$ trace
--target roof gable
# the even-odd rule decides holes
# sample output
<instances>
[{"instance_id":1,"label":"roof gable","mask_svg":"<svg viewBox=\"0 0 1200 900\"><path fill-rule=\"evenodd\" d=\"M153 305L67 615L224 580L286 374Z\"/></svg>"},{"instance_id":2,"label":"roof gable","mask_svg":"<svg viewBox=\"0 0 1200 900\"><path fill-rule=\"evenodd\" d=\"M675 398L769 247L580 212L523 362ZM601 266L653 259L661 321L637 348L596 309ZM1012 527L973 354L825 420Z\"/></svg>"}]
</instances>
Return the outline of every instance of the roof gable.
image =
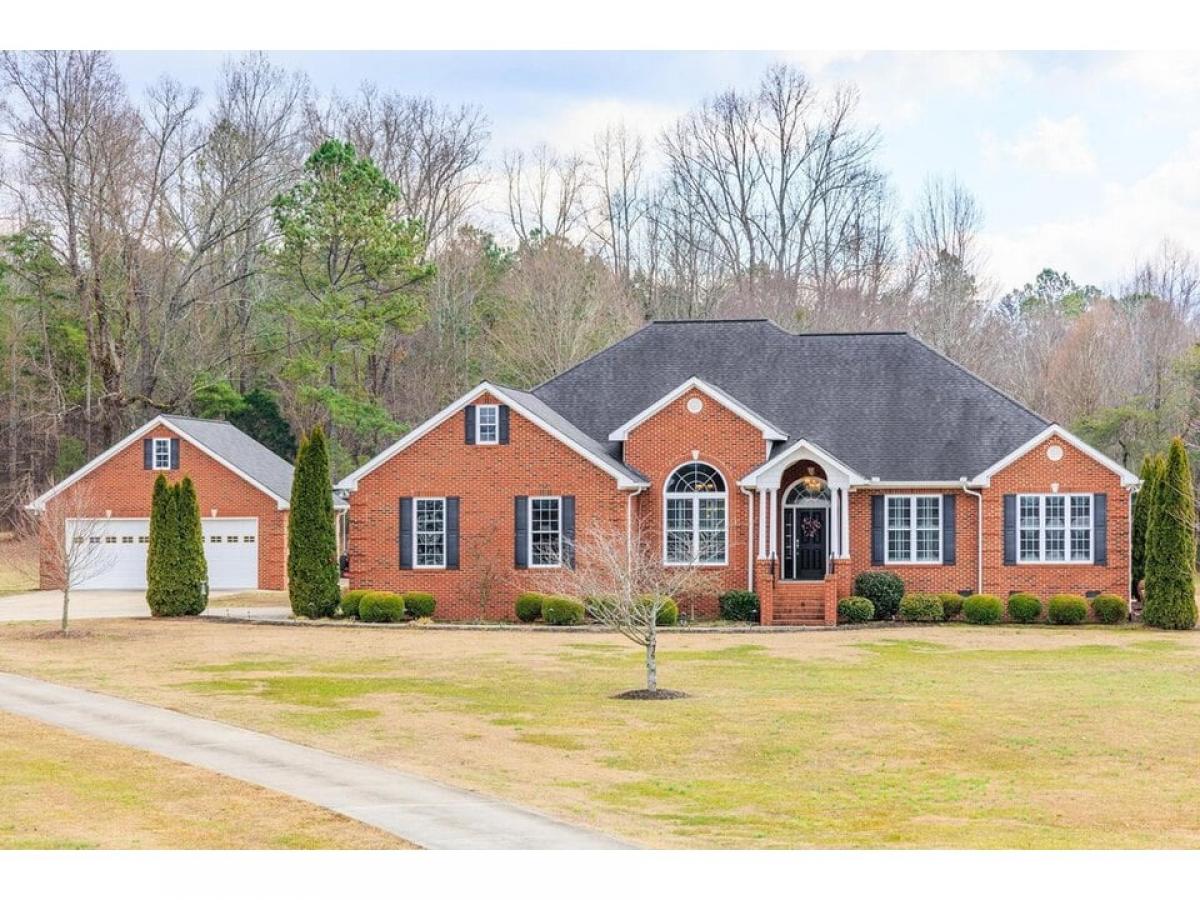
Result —
<instances>
[{"instance_id":1,"label":"roof gable","mask_svg":"<svg viewBox=\"0 0 1200 900\"><path fill-rule=\"evenodd\" d=\"M724 391L693 376L627 421L607 436L610 441L626 441L632 431L685 394L693 390L703 393L754 427L760 430L764 439L770 441L782 441L787 439L787 435Z\"/></svg>"},{"instance_id":2,"label":"roof gable","mask_svg":"<svg viewBox=\"0 0 1200 900\"><path fill-rule=\"evenodd\" d=\"M1057 424L1053 424L990 466L975 477L972 482L984 487L989 486L992 477L1028 454L1050 438L1056 437L1069 444L1102 466L1120 477L1122 486L1127 487L1137 487L1140 483L1139 477L1107 456Z\"/></svg>"},{"instance_id":3,"label":"roof gable","mask_svg":"<svg viewBox=\"0 0 1200 900\"><path fill-rule=\"evenodd\" d=\"M165 427L254 487L276 500L279 509L286 509L289 503L293 466L228 422L161 414L155 417L100 454L29 504L30 509L43 510L46 502L105 463L159 426Z\"/></svg>"}]
</instances>

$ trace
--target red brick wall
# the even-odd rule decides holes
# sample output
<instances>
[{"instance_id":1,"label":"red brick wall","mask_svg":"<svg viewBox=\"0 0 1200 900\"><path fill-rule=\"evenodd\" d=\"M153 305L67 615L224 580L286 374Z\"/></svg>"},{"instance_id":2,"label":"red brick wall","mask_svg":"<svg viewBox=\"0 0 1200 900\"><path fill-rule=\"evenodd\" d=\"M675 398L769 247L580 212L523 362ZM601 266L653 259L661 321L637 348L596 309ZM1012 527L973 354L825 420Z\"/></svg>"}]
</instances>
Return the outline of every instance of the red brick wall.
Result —
<instances>
[{"instance_id":1,"label":"red brick wall","mask_svg":"<svg viewBox=\"0 0 1200 900\"><path fill-rule=\"evenodd\" d=\"M748 500L735 483L766 460L766 446L761 431L700 391L693 390L684 394L634 429L625 445L625 462L648 478L652 486L638 498L644 526L656 546L662 548L663 507L663 487L668 476L676 467L693 459L693 451L699 451L698 460L715 466L726 481L728 529L727 565L709 568L715 587L707 597L697 600L696 611L697 616L714 616L718 613L716 597L725 590L746 587L748 582ZM687 401L694 396L703 402L701 412L693 414L687 410Z\"/></svg>"},{"instance_id":2,"label":"red brick wall","mask_svg":"<svg viewBox=\"0 0 1200 900\"><path fill-rule=\"evenodd\" d=\"M178 470L163 473L173 481L189 475L194 484L202 517L208 518L215 507L220 517L254 517L258 518L259 588L270 590L286 589L286 543L287 511L278 509L276 500L250 484L184 438L180 438L180 465ZM89 491L95 508L89 514L103 518L109 510L114 518L149 517L153 484L159 472L143 469L143 440L137 440L47 503L51 505L75 491ZM142 437L180 437L164 426L158 426ZM56 586L43 564L40 580L42 588L49 589Z\"/></svg>"},{"instance_id":3,"label":"red brick wall","mask_svg":"<svg viewBox=\"0 0 1200 900\"><path fill-rule=\"evenodd\" d=\"M1129 497L1118 476L1066 442L1051 438L994 476L990 487L983 490L984 591L1004 598L1013 591L1029 591L1045 599L1056 593L1110 592L1127 598L1129 581ZM1003 565L1003 495L1025 493L1052 493L1056 483L1059 493L1106 493L1108 497L1108 565L1054 564ZM904 565L871 566L871 495L879 493L952 493L948 491L858 490L850 495L852 575L871 569L891 571L903 578L907 589L917 591L947 591L974 590L977 583L978 499L958 490L956 503L957 561L953 566ZM1064 451L1062 459L1055 463L1046 456L1046 446L1056 442Z\"/></svg>"},{"instance_id":4,"label":"red brick wall","mask_svg":"<svg viewBox=\"0 0 1200 900\"><path fill-rule=\"evenodd\" d=\"M350 586L400 591L425 590L436 595L436 617L443 620L512 619L516 595L523 591L540 589L553 576L544 570L515 568L513 502L515 496L574 495L576 499L576 535L581 541L591 523L624 529L627 494L618 490L614 477L513 410L510 417L510 442L505 445L467 445L464 440L463 413L454 415L363 477L350 497ZM456 496L460 498L460 570L399 569L398 534L399 497ZM501 402L485 395L473 401L478 404Z\"/></svg>"}]
</instances>

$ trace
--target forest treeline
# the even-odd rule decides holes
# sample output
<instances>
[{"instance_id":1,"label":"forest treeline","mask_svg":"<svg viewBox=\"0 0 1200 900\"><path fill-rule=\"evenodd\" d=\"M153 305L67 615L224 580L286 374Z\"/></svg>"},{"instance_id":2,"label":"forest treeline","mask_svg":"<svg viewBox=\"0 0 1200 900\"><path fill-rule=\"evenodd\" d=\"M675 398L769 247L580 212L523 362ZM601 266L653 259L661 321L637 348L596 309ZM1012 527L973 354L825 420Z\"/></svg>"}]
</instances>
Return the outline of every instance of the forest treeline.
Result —
<instances>
[{"instance_id":1,"label":"forest treeline","mask_svg":"<svg viewBox=\"0 0 1200 900\"><path fill-rule=\"evenodd\" d=\"M601 126L587 153L568 153L552 147L494 148L483 111L365 85L349 95L320 96L302 73L281 69L261 54L230 58L206 93L164 75L141 96L132 96L109 55L98 51L0 55L0 461L4 511L28 491L72 470L158 411L229 418L287 456L295 450L294 435L321 423L329 435L335 473L345 471L482 379L532 386L654 318L768 316L792 330L904 329L913 332L1048 418L1060 421L1131 467L1177 433L1195 450L1200 409L1200 354L1195 350L1200 268L1190 251L1165 240L1153 259L1128 259L1126 278L1102 289L1048 268L1018 288L990 283L979 239L984 212L965 184L933 171L912 204L902 205L879 158L880 133L859 114L853 87L815 84L795 67L770 66L756 87L710 96L659 134L642 134L617 121Z\"/></svg>"}]
</instances>

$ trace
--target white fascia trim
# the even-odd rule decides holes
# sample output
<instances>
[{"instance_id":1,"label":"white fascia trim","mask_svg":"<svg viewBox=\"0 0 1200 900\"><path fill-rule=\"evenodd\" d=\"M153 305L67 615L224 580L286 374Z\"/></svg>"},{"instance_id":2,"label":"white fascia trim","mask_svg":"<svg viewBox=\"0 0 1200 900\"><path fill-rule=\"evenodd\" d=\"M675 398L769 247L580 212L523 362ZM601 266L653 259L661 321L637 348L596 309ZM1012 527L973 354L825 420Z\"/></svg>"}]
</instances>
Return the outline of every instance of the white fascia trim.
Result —
<instances>
[{"instance_id":1,"label":"white fascia trim","mask_svg":"<svg viewBox=\"0 0 1200 900\"><path fill-rule=\"evenodd\" d=\"M335 487L340 490L355 491L363 477L440 425L482 394L491 393L534 424L610 474L616 479L618 489L630 489L650 486L645 482L635 481L613 466L611 461L592 452L546 422L501 389L487 382L483 382L410 431L397 441L340 481Z\"/></svg>"},{"instance_id":2,"label":"white fascia trim","mask_svg":"<svg viewBox=\"0 0 1200 900\"><path fill-rule=\"evenodd\" d=\"M769 441L786 441L787 435L719 388L693 376L650 406L616 429L609 436L609 440L624 442L635 428L687 392L693 389L700 391L761 431L763 438Z\"/></svg>"},{"instance_id":3,"label":"white fascia trim","mask_svg":"<svg viewBox=\"0 0 1200 900\"><path fill-rule=\"evenodd\" d=\"M776 467L785 468L798 456L806 454L814 458L826 469L834 468L845 474L850 487L861 486L872 486L870 481L814 443L801 439L791 446L782 454L761 465L738 482L739 486L750 488L757 487L759 478Z\"/></svg>"},{"instance_id":4,"label":"white fascia trim","mask_svg":"<svg viewBox=\"0 0 1200 900\"><path fill-rule=\"evenodd\" d=\"M1137 487L1140 483L1138 476L1128 470L1065 429L1057 424L1052 424L1043 431L986 469L972 480L972 484L989 488L992 476L1027 454L1042 443L1053 437L1061 439L1119 476L1123 487Z\"/></svg>"},{"instance_id":5,"label":"white fascia trim","mask_svg":"<svg viewBox=\"0 0 1200 900\"><path fill-rule=\"evenodd\" d=\"M278 510L288 509L289 500L278 495L224 458L203 445L166 419L162 414L154 418L130 434L27 505L27 510L44 511L46 502L131 445L157 426L163 426L232 472L276 501ZM158 470L165 472L170 470Z\"/></svg>"}]
</instances>

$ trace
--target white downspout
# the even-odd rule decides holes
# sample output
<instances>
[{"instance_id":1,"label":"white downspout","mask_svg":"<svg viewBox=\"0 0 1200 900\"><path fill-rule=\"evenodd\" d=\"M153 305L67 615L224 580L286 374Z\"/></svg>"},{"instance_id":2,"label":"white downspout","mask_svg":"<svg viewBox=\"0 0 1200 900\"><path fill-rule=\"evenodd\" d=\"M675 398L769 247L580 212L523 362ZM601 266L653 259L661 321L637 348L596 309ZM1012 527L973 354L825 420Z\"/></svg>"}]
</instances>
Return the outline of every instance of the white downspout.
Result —
<instances>
[{"instance_id":1,"label":"white downspout","mask_svg":"<svg viewBox=\"0 0 1200 900\"><path fill-rule=\"evenodd\" d=\"M632 546L632 507L634 498L647 489L644 487L639 487L627 495L627 560L632 564L633 547Z\"/></svg>"},{"instance_id":2,"label":"white downspout","mask_svg":"<svg viewBox=\"0 0 1200 900\"><path fill-rule=\"evenodd\" d=\"M739 485L739 489L748 499L748 540L747 544L748 560L748 591L754 592L754 565L755 561L754 552L754 493L743 486Z\"/></svg>"},{"instance_id":3,"label":"white downspout","mask_svg":"<svg viewBox=\"0 0 1200 900\"><path fill-rule=\"evenodd\" d=\"M983 583L983 496L981 492L970 489L967 485L968 478L960 477L963 492L977 498L977 580L976 593L983 594Z\"/></svg>"}]
</instances>

